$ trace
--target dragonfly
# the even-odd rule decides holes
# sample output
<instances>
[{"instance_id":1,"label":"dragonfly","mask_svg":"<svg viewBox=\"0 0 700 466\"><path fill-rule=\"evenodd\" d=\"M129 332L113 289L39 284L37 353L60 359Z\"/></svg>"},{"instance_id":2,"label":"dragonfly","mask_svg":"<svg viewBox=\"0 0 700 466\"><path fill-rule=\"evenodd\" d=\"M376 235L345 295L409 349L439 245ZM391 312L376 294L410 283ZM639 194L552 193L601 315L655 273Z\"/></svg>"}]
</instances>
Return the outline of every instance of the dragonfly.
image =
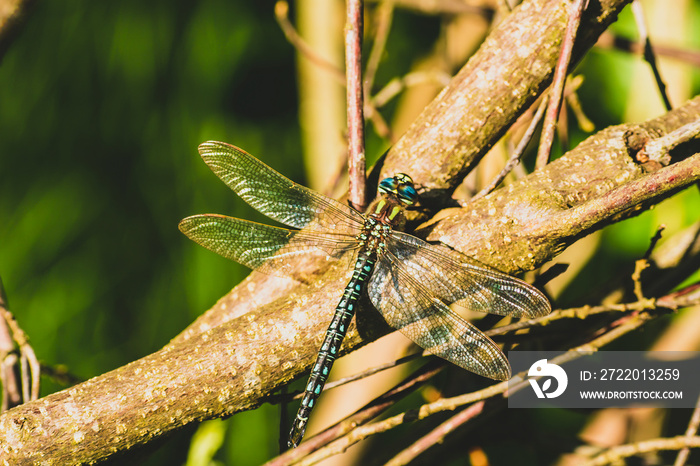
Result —
<instances>
[{"instance_id":1,"label":"dragonfly","mask_svg":"<svg viewBox=\"0 0 700 466\"><path fill-rule=\"evenodd\" d=\"M507 316L533 318L551 313L549 301L538 289L518 279L497 271L447 247L428 243L403 231L406 222L405 209L417 203L418 195L411 177L401 173L382 180L378 187L378 195L364 213L292 181L241 149L223 142L208 141L199 146L199 154L214 173L246 202L264 215L292 229L272 226L216 214L193 215L182 220L178 228L192 240L217 254L264 273L287 276L292 274L294 260L319 251L332 260L355 254L352 274L336 308L308 380L298 413L294 419L288 442L290 447L296 447L302 440L310 414L324 386L363 293L367 293L371 302L390 326L398 330L425 350L478 375L497 380L509 380L511 371L507 358L492 340L448 306Z\"/></svg>"}]
</instances>

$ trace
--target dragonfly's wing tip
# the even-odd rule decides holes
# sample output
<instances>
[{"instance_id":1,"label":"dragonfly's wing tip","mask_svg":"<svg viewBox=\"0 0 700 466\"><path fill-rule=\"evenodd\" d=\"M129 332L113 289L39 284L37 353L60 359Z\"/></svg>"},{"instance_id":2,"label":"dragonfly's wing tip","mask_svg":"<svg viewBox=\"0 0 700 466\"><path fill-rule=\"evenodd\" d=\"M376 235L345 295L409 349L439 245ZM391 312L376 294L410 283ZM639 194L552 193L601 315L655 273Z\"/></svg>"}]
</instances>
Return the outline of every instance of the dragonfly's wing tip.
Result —
<instances>
[{"instance_id":1,"label":"dragonfly's wing tip","mask_svg":"<svg viewBox=\"0 0 700 466\"><path fill-rule=\"evenodd\" d=\"M460 365L460 367L485 378L501 382L510 380L511 376L511 368L509 363L504 355L491 361L487 362L483 360L484 356L479 359L476 359L475 364L467 365Z\"/></svg>"},{"instance_id":2,"label":"dragonfly's wing tip","mask_svg":"<svg viewBox=\"0 0 700 466\"><path fill-rule=\"evenodd\" d=\"M178 224L178 229L183 233L187 235L190 230L195 226L200 215L196 215L192 216L189 216L181 220Z\"/></svg>"},{"instance_id":3,"label":"dragonfly's wing tip","mask_svg":"<svg viewBox=\"0 0 700 466\"><path fill-rule=\"evenodd\" d=\"M488 372L485 376L494 380L501 381L508 381L511 377L511 369L510 364L508 360L504 354L499 349L500 357L495 358L492 365L488 368Z\"/></svg>"},{"instance_id":4,"label":"dragonfly's wing tip","mask_svg":"<svg viewBox=\"0 0 700 466\"><path fill-rule=\"evenodd\" d=\"M198 215L192 215L194 216L189 216L185 218L184 218L178 222L178 229L182 232L184 227L185 229L190 225L191 225L194 220L197 216Z\"/></svg>"},{"instance_id":5,"label":"dragonfly's wing tip","mask_svg":"<svg viewBox=\"0 0 700 466\"><path fill-rule=\"evenodd\" d=\"M552 312L552 306L549 300L543 295L541 295L541 299L533 307L533 317L542 317L547 315Z\"/></svg>"},{"instance_id":6,"label":"dragonfly's wing tip","mask_svg":"<svg viewBox=\"0 0 700 466\"><path fill-rule=\"evenodd\" d=\"M222 215L216 214L199 214L195 215L189 216L181 220L178 224L178 229L183 233L189 236L189 234L192 230L205 224L215 223L222 220L226 221L227 217Z\"/></svg>"},{"instance_id":7,"label":"dragonfly's wing tip","mask_svg":"<svg viewBox=\"0 0 700 466\"><path fill-rule=\"evenodd\" d=\"M212 152L220 150L227 147L234 147L229 144L222 142L213 140L209 140L202 143L198 146L198 151L200 155L204 155Z\"/></svg>"},{"instance_id":8,"label":"dragonfly's wing tip","mask_svg":"<svg viewBox=\"0 0 700 466\"><path fill-rule=\"evenodd\" d=\"M185 233L187 229L187 218L182 220L178 223L178 229L183 233Z\"/></svg>"}]
</instances>

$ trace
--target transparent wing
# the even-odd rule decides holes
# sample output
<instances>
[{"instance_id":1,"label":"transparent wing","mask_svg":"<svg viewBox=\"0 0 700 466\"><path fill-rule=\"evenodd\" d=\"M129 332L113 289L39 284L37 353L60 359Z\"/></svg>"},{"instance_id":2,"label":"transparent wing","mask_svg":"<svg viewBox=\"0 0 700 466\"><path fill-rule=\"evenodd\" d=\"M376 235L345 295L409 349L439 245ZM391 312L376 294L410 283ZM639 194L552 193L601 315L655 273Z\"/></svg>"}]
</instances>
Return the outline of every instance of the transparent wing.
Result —
<instances>
[{"instance_id":1,"label":"transparent wing","mask_svg":"<svg viewBox=\"0 0 700 466\"><path fill-rule=\"evenodd\" d=\"M363 216L355 210L335 200L293 182L246 152L234 146L220 142L210 141L199 145L199 151L203 159L216 175L221 179L244 200L253 207L265 215L288 226L301 229L308 226L316 230L315 225L320 225L322 229L339 232L356 231L363 225Z\"/></svg>"},{"instance_id":2,"label":"transparent wing","mask_svg":"<svg viewBox=\"0 0 700 466\"><path fill-rule=\"evenodd\" d=\"M303 256L312 255L321 251L330 258L337 259L346 251L356 248L358 243L351 237L329 233L289 230L216 214L204 214L185 218L178 225L179 229L191 239L206 248L224 257L240 263L252 269L274 275L293 276L299 264L293 259Z\"/></svg>"},{"instance_id":3,"label":"transparent wing","mask_svg":"<svg viewBox=\"0 0 700 466\"><path fill-rule=\"evenodd\" d=\"M534 317L546 315L551 312L551 305L545 296L536 288L518 279L490 268L458 252L432 245L413 236L400 232L393 232L387 243L396 260L405 271L404 275L417 277L432 296L437 296L448 303L472 310L506 316L523 317Z\"/></svg>"},{"instance_id":4,"label":"transparent wing","mask_svg":"<svg viewBox=\"0 0 700 466\"><path fill-rule=\"evenodd\" d=\"M406 271L396 257L389 251L381 257L369 283L368 290L370 298L375 307L381 312L388 324L397 329L424 349L465 369L483 376L498 380L508 380L510 376L510 366L505 356L495 343L471 324L449 309L443 301L432 296L428 288L424 286L425 280L421 277L420 282Z\"/></svg>"}]
</instances>

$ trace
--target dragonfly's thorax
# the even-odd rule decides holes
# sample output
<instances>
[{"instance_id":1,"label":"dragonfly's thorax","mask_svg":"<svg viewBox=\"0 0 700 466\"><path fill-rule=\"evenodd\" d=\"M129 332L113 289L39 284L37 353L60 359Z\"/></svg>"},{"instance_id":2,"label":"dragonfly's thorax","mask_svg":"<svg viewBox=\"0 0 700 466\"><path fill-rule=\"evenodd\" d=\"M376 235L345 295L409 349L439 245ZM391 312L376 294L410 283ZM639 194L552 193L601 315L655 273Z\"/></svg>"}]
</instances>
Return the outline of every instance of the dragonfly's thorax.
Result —
<instances>
[{"instance_id":1,"label":"dragonfly's thorax","mask_svg":"<svg viewBox=\"0 0 700 466\"><path fill-rule=\"evenodd\" d=\"M366 220L361 232L357 237L360 242L360 247L371 255L381 256L387 246L387 241L393 230L403 230L406 222L404 211L405 207L413 204L417 197L413 182L409 176L404 174L398 174L393 177L384 179L379 186L379 196L369 207L366 212Z\"/></svg>"},{"instance_id":2,"label":"dragonfly's thorax","mask_svg":"<svg viewBox=\"0 0 700 466\"><path fill-rule=\"evenodd\" d=\"M381 217L372 214L367 217L361 233L356 236L360 242L360 246L363 250L372 255L381 256L386 248L387 240L393 229L390 223L385 222Z\"/></svg>"}]
</instances>

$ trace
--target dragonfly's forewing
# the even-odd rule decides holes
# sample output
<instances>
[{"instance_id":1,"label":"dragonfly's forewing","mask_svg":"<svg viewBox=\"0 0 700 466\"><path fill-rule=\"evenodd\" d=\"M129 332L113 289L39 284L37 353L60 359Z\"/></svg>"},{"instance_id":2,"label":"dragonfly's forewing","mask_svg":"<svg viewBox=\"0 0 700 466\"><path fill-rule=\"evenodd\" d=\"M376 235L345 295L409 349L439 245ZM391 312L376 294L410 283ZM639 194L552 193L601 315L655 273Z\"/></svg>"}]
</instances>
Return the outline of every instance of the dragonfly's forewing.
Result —
<instances>
[{"instance_id":1,"label":"dragonfly's forewing","mask_svg":"<svg viewBox=\"0 0 700 466\"><path fill-rule=\"evenodd\" d=\"M348 206L305 187L293 182L246 152L234 146L220 142L210 141L199 145L199 151L203 159L216 175L221 179L245 201L263 214L290 227L320 229L341 233L346 232L356 232L363 225L363 218L361 214Z\"/></svg>"},{"instance_id":2,"label":"dragonfly's forewing","mask_svg":"<svg viewBox=\"0 0 700 466\"><path fill-rule=\"evenodd\" d=\"M497 271L462 254L443 247L432 245L416 237L400 232L393 232L389 242L389 250L410 276L419 277L421 282L433 296L439 297L449 304L455 304L466 309L506 316L533 318L551 313L551 305L545 296L536 288L516 278Z\"/></svg>"},{"instance_id":3,"label":"dragonfly's forewing","mask_svg":"<svg viewBox=\"0 0 700 466\"><path fill-rule=\"evenodd\" d=\"M413 277L389 251L381 257L370 280L368 290L371 301L382 314L389 325L399 330L422 348L467 370L492 379L507 380L510 376L510 365L499 347L490 339L467 321L449 309L446 304L434 296L426 286L424 277Z\"/></svg>"}]
</instances>

